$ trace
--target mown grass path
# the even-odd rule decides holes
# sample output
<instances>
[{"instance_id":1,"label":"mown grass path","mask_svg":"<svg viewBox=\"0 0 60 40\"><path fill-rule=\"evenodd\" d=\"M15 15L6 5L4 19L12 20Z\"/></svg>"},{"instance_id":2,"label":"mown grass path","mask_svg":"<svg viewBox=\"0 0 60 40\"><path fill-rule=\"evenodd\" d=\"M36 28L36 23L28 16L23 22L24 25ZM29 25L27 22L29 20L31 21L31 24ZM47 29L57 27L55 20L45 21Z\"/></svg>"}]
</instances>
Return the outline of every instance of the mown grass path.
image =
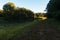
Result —
<instances>
[{"instance_id":1,"label":"mown grass path","mask_svg":"<svg viewBox=\"0 0 60 40\"><path fill-rule=\"evenodd\" d=\"M30 30L30 31L26 33L27 34L20 38L22 39L19 40L60 40L60 28L59 23L55 22L57 21L54 22L54 20L49 20L51 21L45 20L47 21L42 21L38 20L38 23L33 26ZM52 21L53 21L53 22L52 23ZM53 23L54 23L54 24L53 25Z\"/></svg>"},{"instance_id":2,"label":"mown grass path","mask_svg":"<svg viewBox=\"0 0 60 40\"><path fill-rule=\"evenodd\" d=\"M60 23L55 21L56 20L42 20L44 21L40 20L36 20L32 22L22 23L24 24L12 25L12 27L9 23L10 27L0 29L0 40L60 40ZM14 26L14 27L13 28L13 26ZM15 28L15 26L16 26L16 27Z\"/></svg>"}]
</instances>

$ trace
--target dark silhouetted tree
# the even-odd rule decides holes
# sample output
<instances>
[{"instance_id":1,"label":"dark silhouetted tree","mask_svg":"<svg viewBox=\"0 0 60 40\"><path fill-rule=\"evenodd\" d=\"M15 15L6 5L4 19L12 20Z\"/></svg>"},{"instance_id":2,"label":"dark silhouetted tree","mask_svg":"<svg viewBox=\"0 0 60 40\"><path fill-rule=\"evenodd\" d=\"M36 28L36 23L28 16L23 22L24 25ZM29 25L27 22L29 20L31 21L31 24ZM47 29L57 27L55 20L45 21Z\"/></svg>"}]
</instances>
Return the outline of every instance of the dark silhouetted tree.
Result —
<instances>
[{"instance_id":1,"label":"dark silhouetted tree","mask_svg":"<svg viewBox=\"0 0 60 40\"><path fill-rule=\"evenodd\" d=\"M53 18L56 14L54 13L60 10L60 0L50 0L48 4L46 10L47 8L47 15L49 18ZM58 14L58 13L57 12L57 14Z\"/></svg>"},{"instance_id":2,"label":"dark silhouetted tree","mask_svg":"<svg viewBox=\"0 0 60 40\"><path fill-rule=\"evenodd\" d=\"M9 12L7 11L12 11L16 9L16 6L13 4L15 3L10 2L6 3L3 7L3 10Z\"/></svg>"},{"instance_id":3,"label":"dark silhouetted tree","mask_svg":"<svg viewBox=\"0 0 60 40\"><path fill-rule=\"evenodd\" d=\"M6 20L12 20L13 15L11 14L14 14L14 9L15 11L16 7L14 4L15 3L9 2L7 3L3 6L4 16Z\"/></svg>"},{"instance_id":4,"label":"dark silhouetted tree","mask_svg":"<svg viewBox=\"0 0 60 40\"><path fill-rule=\"evenodd\" d=\"M14 15L19 19L22 20L33 19L34 19L34 14L31 10L24 8L17 8L15 11Z\"/></svg>"},{"instance_id":5,"label":"dark silhouetted tree","mask_svg":"<svg viewBox=\"0 0 60 40\"><path fill-rule=\"evenodd\" d=\"M15 6L14 3L9 2L7 3L3 6L4 16L5 20L11 21L15 21L26 20L34 20L34 14L31 10L24 8L20 8Z\"/></svg>"}]
</instances>

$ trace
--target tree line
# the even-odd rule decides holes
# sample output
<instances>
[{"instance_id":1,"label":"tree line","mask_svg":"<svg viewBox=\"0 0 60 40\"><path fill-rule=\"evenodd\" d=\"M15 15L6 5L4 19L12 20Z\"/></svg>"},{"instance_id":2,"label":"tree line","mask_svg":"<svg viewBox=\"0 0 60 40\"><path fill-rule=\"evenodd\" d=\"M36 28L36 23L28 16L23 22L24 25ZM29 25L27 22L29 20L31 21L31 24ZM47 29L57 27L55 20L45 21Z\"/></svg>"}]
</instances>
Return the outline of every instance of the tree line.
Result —
<instances>
[{"instance_id":1,"label":"tree line","mask_svg":"<svg viewBox=\"0 0 60 40\"><path fill-rule=\"evenodd\" d=\"M24 8L16 7L14 3L10 2L7 3L3 5L3 10L0 9L0 19L2 16L4 20L9 21L17 21L24 20L24 21L28 20L32 20L33 22L34 18L34 12L28 9Z\"/></svg>"}]
</instances>

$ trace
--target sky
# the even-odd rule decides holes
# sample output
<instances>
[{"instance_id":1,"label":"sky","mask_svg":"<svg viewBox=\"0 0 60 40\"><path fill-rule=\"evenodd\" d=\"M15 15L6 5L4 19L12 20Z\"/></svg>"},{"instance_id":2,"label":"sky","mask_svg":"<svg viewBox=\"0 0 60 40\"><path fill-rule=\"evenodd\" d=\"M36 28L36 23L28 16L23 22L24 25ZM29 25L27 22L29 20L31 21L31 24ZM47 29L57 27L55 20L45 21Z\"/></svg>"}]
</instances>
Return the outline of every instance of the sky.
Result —
<instances>
[{"instance_id":1,"label":"sky","mask_svg":"<svg viewBox=\"0 0 60 40\"><path fill-rule=\"evenodd\" d=\"M9 2L13 2L16 6L17 7L23 7L31 10L35 12L44 12L44 10L45 10L47 5L49 1L50 0L0 0L0 9L3 9L3 5Z\"/></svg>"}]
</instances>

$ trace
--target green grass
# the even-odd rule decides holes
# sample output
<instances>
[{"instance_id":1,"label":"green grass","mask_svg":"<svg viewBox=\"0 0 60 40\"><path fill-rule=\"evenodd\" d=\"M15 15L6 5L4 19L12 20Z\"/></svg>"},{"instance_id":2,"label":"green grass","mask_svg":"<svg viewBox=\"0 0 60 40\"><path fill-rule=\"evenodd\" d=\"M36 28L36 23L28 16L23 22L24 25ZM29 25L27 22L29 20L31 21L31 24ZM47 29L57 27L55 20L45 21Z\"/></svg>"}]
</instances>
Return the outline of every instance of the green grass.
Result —
<instances>
[{"instance_id":1,"label":"green grass","mask_svg":"<svg viewBox=\"0 0 60 40\"><path fill-rule=\"evenodd\" d=\"M30 32L33 27L34 31L36 28L35 28L37 26L44 28L44 29L49 29L50 28L57 30L57 32L60 31L60 22L56 21L55 19L40 20L39 18L38 20L37 19L31 22L24 22L24 23L6 23L4 22L2 23L2 25L0 25L0 40L18 40L18 38L22 38L22 40L24 35L27 35L26 32ZM35 34L33 33L33 34ZM35 25L36 25L36 26ZM41 25L41 26L40 25ZM35 26L35 27L34 26ZM35 29L34 29L35 28Z\"/></svg>"},{"instance_id":2,"label":"green grass","mask_svg":"<svg viewBox=\"0 0 60 40\"><path fill-rule=\"evenodd\" d=\"M32 22L19 23L15 23L13 24L9 23L11 24L7 23L2 25L3 26L5 25L5 27L3 27L0 29L0 40L8 40L13 38L18 35L21 36L22 32L25 31L31 31L29 29L38 22L36 20ZM0 25L0 27L1 27L1 26Z\"/></svg>"}]
</instances>

